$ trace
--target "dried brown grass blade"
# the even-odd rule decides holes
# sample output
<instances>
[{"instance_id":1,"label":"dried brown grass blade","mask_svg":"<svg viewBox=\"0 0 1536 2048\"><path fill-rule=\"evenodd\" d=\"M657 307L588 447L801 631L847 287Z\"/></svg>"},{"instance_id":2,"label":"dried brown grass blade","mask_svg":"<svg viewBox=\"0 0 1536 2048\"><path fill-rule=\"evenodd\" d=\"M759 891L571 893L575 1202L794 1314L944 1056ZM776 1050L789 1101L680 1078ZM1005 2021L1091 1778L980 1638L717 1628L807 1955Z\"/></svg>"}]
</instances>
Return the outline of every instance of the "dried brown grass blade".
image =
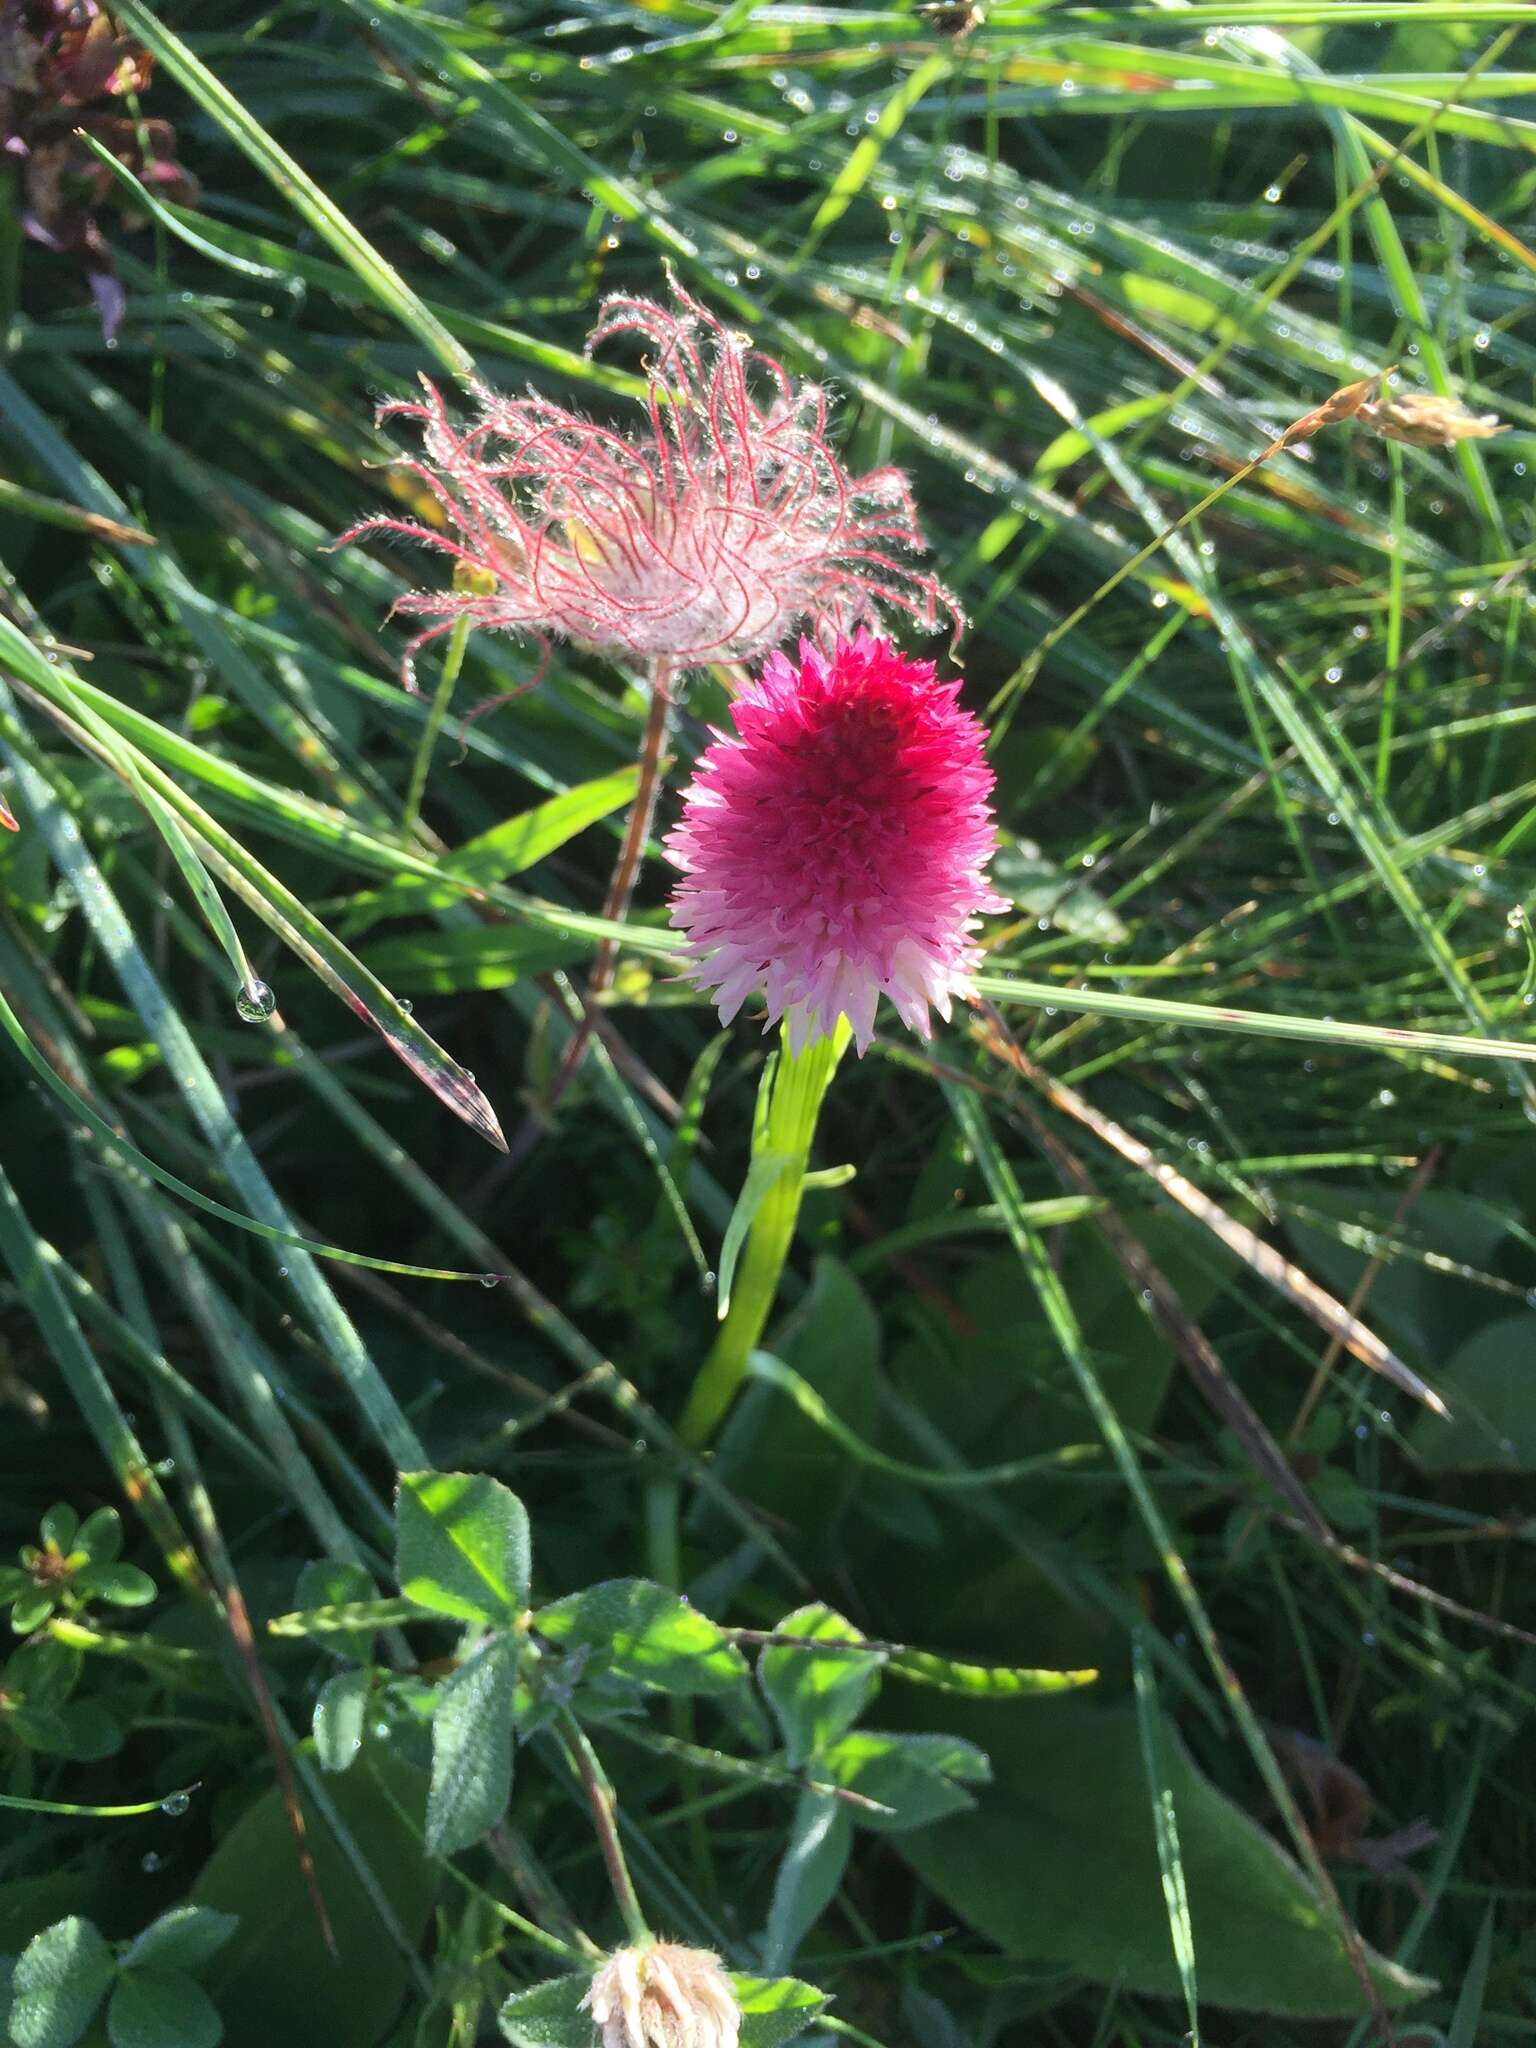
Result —
<instances>
[{"instance_id":1,"label":"dried brown grass blade","mask_svg":"<svg viewBox=\"0 0 1536 2048\"><path fill-rule=\"evenodd\" d=\"M1230 1376L1210 1341L1158 1265L1101 1192L1081 1161L1025 1102L1015 1097L1009 1108L1024 1121L1037 1147L1048 1157L1066 1184L1103 1204L1091 1219L1136 1290L1149 1299L1150 1310L1180 1355L1202 1396L1238 1439L1254 1465L1315 1541L1331 1547L1334 1533L1270 1432ZM1032 1080L1039 1072L1002 1029L1004 1037L988 1036L988 1047Z\"/></svg>"},{"instance_id":2,"label":"dried brown grass blade","mask_svg":"<svg viewBox=\"0 0 1536 2048\"><path fill-rule=\"evenodd\" d=\"M1121 1125L1101 1113L1074 1090L1046 1073L1015 1045L1009 1047L1006 1029L996 1012L983 1005L993 1028L984 1041L997 1050L1056 1108L1090 1130L1105 1145L1152 1180L1161 1191L1205 1227L1254 1272L1297 1307L1354 1357L1442 1417L1449 1413L1441 1397L1350 1310L1244 1224L1231 1217L1219 1205Z\"/></svg>"}]
</instances>

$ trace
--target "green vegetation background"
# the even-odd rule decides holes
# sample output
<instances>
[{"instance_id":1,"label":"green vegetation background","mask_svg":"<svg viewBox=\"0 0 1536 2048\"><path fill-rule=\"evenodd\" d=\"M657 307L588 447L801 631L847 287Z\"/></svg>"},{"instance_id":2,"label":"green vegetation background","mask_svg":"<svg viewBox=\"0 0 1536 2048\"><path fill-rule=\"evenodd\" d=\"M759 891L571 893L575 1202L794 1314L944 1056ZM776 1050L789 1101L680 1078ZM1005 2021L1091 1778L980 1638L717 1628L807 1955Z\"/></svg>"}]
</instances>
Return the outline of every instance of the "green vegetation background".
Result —
<instances>
[{"instance_id":1,"label":"green vegetation background","mask_svg":"<svg viewBox=\"0 0 1536 2048\"><path fill-rule=\"evenodd\" d=\"M393 1589L396 1470L490 1472L527 1503L537 1603L622 1575L674 1580L714 1621L760 1631L815 1599L870 1636L975 1666L1097 1668L1094 1688L1042 1699L898 1660L858 1668L859 1751L771 1722L746 1680L698 1700L675 1664L561 1663L616 1784L641 1900L666 1932L833 1994L823 2033L887 2043L1170 2041L1285 2042L1371 2038L1362 1968L1403 2041L1510 2041L1536 2033L1528 1475L1536 1459L1536 1087L1513 1063L1077 1014L1070 990L1515 1039L1529 1035L1536 746L1529 676L1536 81L1518 4L995 6L985 11L730 4L140 6L114 12L158 61L135 117L168 119L198 190L154 215L118 186L98 209L129 304L109 343L71 257L6 240L16 314L0 382L0 790L21 828L4 839L0 985L41 1067L7 1050L0 1134L0 1524L9 1561L53 1502L122 1510L126 1577L107 1520L71 1623L12 1575L20 1632L0 1688L0 1793L70 1805L150 1804L138 1819L0 1809L0 1951L74 1915L121 1943L187 1896L241 1918L206 1982L230 2042L470 2043L553 1965L505 1916L621 1937L582 1804L533 1738L503 1827L446 1861L423 1846L426 1732L455 1643L442 1623L351 1639L267 1631L271 1617ZM743 1174L764 1050L667 978L661 861L647 863L600 1050L553 1119L540 1119L629 797L644 701L635 679L562 648L541 683L460 733L459 714L529 679L530 650L474 637L442 733L396 682L403 556L325 548L358 515L411 500L371 419L378 399L466 369L617 418L640 365L580 355L603 292L663 293L665 264L796 373L829 382L850 466L902 463L965 610L967 702L993 713L1012 918L993 922L989 970L1062 992L1004 1007L1035 1077L963 1019L929 1051L893 1036L838 1077L818 1155L857 1177L811 1195L773 1352L702 1482L670 1431L715 1319L708 1275ZM1139 567L1036 665L1031 650L1128 557L1331 391L1387 366L1510 423L1499 439L1421 451L1340 424L1270 460ZM1254 1234L1343 1302L1451 1405L1440 1421L1324 1334L1261 1266ZM147 1176L141 1157L269 1229L392 1262L512 1275L493 1288L383 1274L242 1233ZM299 1773L340 1962L326 1957L273 1772L264 1696ZM278 1009L251 1022L177 855L191 847ZM1224 1240L1064 1105L1068 1086L1240 1226ZM179 1991L131 2034L128 1998L115 2048L194 2048L207 2006ZM670 787L725 700L709 675L690 694ZM481 1102L534 1141L510 1169L475 1129ZM442 864L480 835L478 917ZM819 1766L881 1802L859 1810L803 1788ZM90 1951L65 1973L100 1997L119 1963ZM1290 1456L1288 1498L1261 1474L1266 1441ZM61 1075L125 1145L60 1104Z\"/></svg>"}]
</instances>

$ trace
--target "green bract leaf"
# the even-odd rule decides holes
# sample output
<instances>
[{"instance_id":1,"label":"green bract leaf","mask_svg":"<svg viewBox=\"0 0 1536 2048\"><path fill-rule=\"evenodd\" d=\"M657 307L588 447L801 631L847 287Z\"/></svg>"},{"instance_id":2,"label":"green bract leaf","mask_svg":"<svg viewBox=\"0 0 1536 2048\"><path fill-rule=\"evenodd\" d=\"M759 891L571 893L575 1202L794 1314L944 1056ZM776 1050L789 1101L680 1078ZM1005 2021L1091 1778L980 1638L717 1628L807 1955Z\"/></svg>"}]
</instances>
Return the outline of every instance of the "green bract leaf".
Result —
<instances>
[{"instance_id":1,"label":"green bract leaf","mask_svg":"<svg viewBox=\"0 0 1536 2048\"><path fill-rule=\"evenodd\" d=\"M564 1645L586 1645L600 1654L606 1669L665 1692L706 1694L730 1691L749 1675L744 1657L717 1626L675 1593L649 1580L626 1579L603 1582L555 1602L536 1613L534 1624L542 1635Z\"/></svg>"},{"instance_id":2,"label":"green bract leaf","mask_svg":"<svg viewBox=\"0 0 1536 2048\"><path fill-rule=\"evenodd\" d=\"M113 2048L216 2048L223 2035L223 2023L207 1992L191 1977L178 1970L132 1970L120 1977L107 2008L107 2030Z\"/></svg>"},{"instance_id":3,"label":"green bract leaf","mask_svg":"<svg viewBox=\"0 0 1536 2048\"><path fill-rule=\"evenodd\" d=\"M323 1769L329 1772L344 1771L354 1761L361 1746L372 1681L372 1674L365 1667L337 1672L323 1685L315 1706L313 1728L316 1751Z\"/></svg>"},{"instance_id":4,"label":"green bract leaf","mask_svg":"<svg viewBox=\"0 0 1536 2048\"><path fill-rule=\"evenodd\" d=\"M426 1841L430 1852L446 1856L471 1845L505 1814L511 1788L514 1696L520 1646L514 1638L498 1635L483 1645L439 1690L432 1723L433 1764L426 1820Z\"/></svg>"},{"instance_id":5,"label":"green bract leaf","mask_svg":"<svg viewBox=\"0 0 1536 2048\"><path fill-rule=\"evenodd\" d=\"M829 2005L827 1997L816 1987L793 1977L763 1978L732 1973L731 1981L742 2016L740 2039L743 2048L774 2048L798 2034Z\"/></svg>"},{"instance_id":6,"label":"green bract leaf","mask_svg":"<svg viewBox=\"0 0 1536 2048\"><path fill-rule=\"evenodd\" d=\"M239 1925L236 1917L207 1907L189 1905L172 1909L146 1927L124 1954L120 1965L124 1970L150 1967L157 1970L198 1971L223 1947Z\"/></svg>"},{"instance_id":7,"label":"green bract leaf","mask_svg":"<svg viewBox=\"0 0 1536 2048\"><path fill-rule=\"evenodd\" d=\"M588 1974L554 1977L510 1996L500 2008L499 2023L503 2033L515 2048L592 2048L595 2032L591 2015L580 2007L592 1980Z\"/></svg>"},{"instance_id":8,"label":"green bract leaf","mask_svg":"<svg viewBox=\"0 0 1536 2048\"><path fill-rule=\"evenodd\" d=\"M506 1624L526 1608L531 1571L531 1545L527 1516L520 1500L505 1486L486 1476L420 1472L401 1475L397 1499L397 1570L402 1593L423 1606L463 1620Z\"/></svg>"},{"instance_id":9,"label":"green bract leaf","mask_svg":"<svg viewBox=\"0 0 1536 2048\"><path fill-rule=\"evenodd\" d=\"M782 1729L789 1763L801 1765L848 1730L875 1695L884 1658L882 1652L843 1648L816 1649L775 1645L763 1649L759 1665L761 1683ZM839 1644L862 1643L862 1633L828 1607L814 1603L784 1617L775 1633Z\"/></svg>"},{"instance_id":10,"label":"green bract leaf","mask_svg":"<svg viewBox=\"0 0 1536 2048\"><path fill-rule=\"evenodd\" d=\"M70 2048L86 2030L117 1970L111 1949L91 1920L73 1915L52 1925L30 1941L17 1960L13 1980L9 2029L14 2048Z\"/></svg>"}]
</instances>

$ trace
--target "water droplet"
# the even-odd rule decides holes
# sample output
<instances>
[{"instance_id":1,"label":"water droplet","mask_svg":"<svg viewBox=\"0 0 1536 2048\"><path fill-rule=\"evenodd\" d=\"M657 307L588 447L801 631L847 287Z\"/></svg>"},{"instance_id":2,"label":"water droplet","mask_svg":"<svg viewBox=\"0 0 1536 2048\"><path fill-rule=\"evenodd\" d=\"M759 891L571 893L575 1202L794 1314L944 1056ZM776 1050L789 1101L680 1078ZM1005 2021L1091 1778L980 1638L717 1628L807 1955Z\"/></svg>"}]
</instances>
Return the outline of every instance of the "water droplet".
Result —
<instances>
[{"instance_id":1,"label":"water droplet","mask_svg":"<svg viewBox=\"0 0 1536 2048\"><path fill-rule=\"evenodd\" d=\"M272 989L263 980L253 978L238 990L236 997L236 1012L244 1022L255 1023L264 1021L273 1015L277 1006L277 999Z\"/></svg>"},{"instance_id":2,"label":"water droplet","mask_svg":"<svg viewBox=\"0 0 1536 2048\"><path fill-rule=\"evenodd\" d=\"M164 1867L165 1859L155 1851L149 1851L141 1858L140 1865L141 1870L147 1874L154 1874Z\"/></svg>"},{"instance_id":3,"label":"water droplet","mask_svg":"<svg viewBox=\"0 0 1536 2048\"><path fill-rule=\"evenodd\" d=\"M402 1013L407 1016L413 1015L413 1002L408 999L399 999L398 1006Z\"/></svg>"},{"instance_id":4,"label":"water droplet","mask_svg":"<svg viewBox=\"0 0 1536 2048\"><path fill-rule=\"evenodd\" d=\"M502 1276L496 1273L487 1272L480 1275L480 1284L484 1287L490 1289L497 1287L500 1283Z\"/></svg>"},{"instance_id":5,"label":"water droplet","mask_svg":"<svg viewBox=\"0 0 1536 2048\"><path fill-rule=\"evenodd\" d=\"M191 1803L191 1793L184 1790L172 1793L162 1800L160 1809L162 1813L170 1817L177 1818L184 1816L189 1810Z\"/></svg>"}]
</instances>

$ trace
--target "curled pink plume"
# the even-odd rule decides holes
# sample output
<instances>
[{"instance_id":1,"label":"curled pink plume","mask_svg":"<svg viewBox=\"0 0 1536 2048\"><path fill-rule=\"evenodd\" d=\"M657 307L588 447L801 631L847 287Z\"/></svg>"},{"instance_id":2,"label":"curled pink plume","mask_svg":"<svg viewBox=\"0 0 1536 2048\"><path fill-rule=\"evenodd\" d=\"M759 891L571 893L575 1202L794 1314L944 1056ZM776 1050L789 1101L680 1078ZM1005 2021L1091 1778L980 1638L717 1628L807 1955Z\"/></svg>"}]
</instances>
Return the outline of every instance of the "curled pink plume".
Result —
<instances>
[{"instance_id":1,"label":"curled pink plume","mask_svg":"<svg viewBox=\"0 0 1536 2048\"><path fill-rule=\"evenodd\" d=\"M679 667L759 656L807 621L831 637L899 611L929 629L958 613L940 583L910 565L925 544L906 478L892 467L851 478L827 439L828 401L820 386L793 383L783 367L728 329L672 281L676 311L631 296L606 299L586 349L632 334L648 345L646 421L633 435L612 431L534 395L510 400L476 384L477 422L461 428L430 383L421 402L387 404L380 416L411 419L422 431L423 458L402 463L437 502L441 527L385 516L365 520L341 537L344 543L372 534L402 535L447 555L455 565L454 589L407 594L395 608L433 622L406 649L405 678L420 647L467 614L479 626L578 642L607 653Z\"/></svg>"},{"instance_id":2,"label":"curled pink plume","mask_svg":"<svg viewBox=\"0 0 1536 2048\"><path fill-rule=\"evenodd\" d=\"M731 707L735 733L716 731L684 796L683 818L664 843L683 876L674 893L670 920L687 934L690 978L712 992L723 1022L730 1022L750 992L765 991L770 1024L786 1012L795 1051L846 1016L861 1054L871 1041L878 998L887 994L907 1026L928 1037L930 1004L948 1019L952 995L968 993L979 950L972 938L979 910L1006 907L984 878L996 840L982 727L957 704L959 684L937 681L932 663L910 659L862 629L824 649L802 639L798 666L776 652Z\"/></svg>"}]
</instances>

